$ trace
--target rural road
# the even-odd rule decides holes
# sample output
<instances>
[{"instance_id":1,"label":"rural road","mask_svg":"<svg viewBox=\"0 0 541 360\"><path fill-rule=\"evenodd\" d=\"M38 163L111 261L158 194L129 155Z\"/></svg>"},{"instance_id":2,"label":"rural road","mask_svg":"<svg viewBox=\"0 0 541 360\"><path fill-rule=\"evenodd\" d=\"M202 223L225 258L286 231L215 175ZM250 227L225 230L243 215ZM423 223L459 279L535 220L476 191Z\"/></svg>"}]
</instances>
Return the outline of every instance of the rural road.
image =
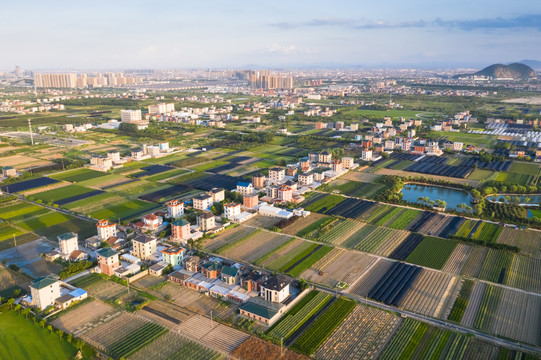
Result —
<instances>
[{"instance_id":1,"label":"rural road","mask_svg":"<svg viewBox=\"0 0 541 360\"><path fill-rule=\"evenodd\" d=\"M63 280L64 282L69 283L71 281L86 275L90 274L90 270L85 270L81 272L74 275Z\"/></svg>"}]
</instances>

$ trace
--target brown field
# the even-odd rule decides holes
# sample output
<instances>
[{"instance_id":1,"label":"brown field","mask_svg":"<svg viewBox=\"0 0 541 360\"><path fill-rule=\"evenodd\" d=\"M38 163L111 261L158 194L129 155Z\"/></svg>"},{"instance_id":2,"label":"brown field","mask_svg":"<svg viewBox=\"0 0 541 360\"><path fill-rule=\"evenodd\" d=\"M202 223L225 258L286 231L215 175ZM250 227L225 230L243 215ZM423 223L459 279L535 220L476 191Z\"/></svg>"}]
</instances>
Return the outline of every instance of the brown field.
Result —
<instances>
[{"instance_id":1,"label":"brown field","mask_svg":"<svg viewBox=\"0 0 541 360\"><path fill-rule=\"evenodd\" d=\"M245 225L259 227L267 228L276 224L282 220L279 218L264 216L257 215L243 223Z\"/></svg>"},{"instance_id":2,"label":"brown field","mask_svg":"<svg viewBox=\"0 0 541 360\"><path fill-rule=\"evenodd\" d=\"M11 146L4 146L6 147L1 147L0 149L0 153L8 152L9 151L19 149L19 147Z\"/></svg>"},{"instance_id":3,"label":"brown field","mask_svg":"<svg viewBox=\"0 0 541 360\"><path fill-rule=\"evenodd\" d=\"M210 239L205 239L203 242L203 247L208 250L211 251L215 250L220 247L228 243L232 243L258 229L243 227L238 225L237 227L223 231L219 235L214 238Z\"/></svg>"},{"instance_id":4,"label":"brown field","mask_svg":"<svg viewBox=\"0 0 541 360\"><path fill-rule=\"evenodd\" d=\"M376 258L371 256L351 251L343 251L334 259L329 262L325 261L325 258L321 259L318 263L314 264L313 268L305 271L301 276L301 277L313 282L321 284L326 286L333 287L337 286L339 282L350 284L354 283L356 279L360 277L366 269L376 261Z\"/></svg>"},{"instance_id":5,"label":"brown field","mask_svg":"<svg viewBox=\"0 0 541 360\"><path fill-rule=\"evenodd\" d=\"M22 192L20 193L27 196L42 192L59 188L64 187L68 185L72 185L68 182L66 182L60 181L62 182L55 183L45 187L41 187Z\"/></svg>"},{"instance_id":6,"label":"brown field","mask_svg":"<svg viewBox=\"0 0 541 360\"><path fill-rule=\"evenodd\" d=\"M26 168L30 166L47 165L52 163L49 161L43 160L23 155L15 155L2 158L2 166L15 166L18 168Z\"/></svg>"},{"instance_id":7,"label":"brown field","mask_svg":"<svg viewBox=\"0 0 541 360\"><path fill-rule=\"evenodd\" d=\"M254 337L250 337L234 350L231 355L235 358L241 360L255 360L270 359L297 360L308 360L308 357L286 349L285 353L281 355L280 352L280 347L269 342Z\"/></svg>"},{"instance_id":8,"label":"brown field","mask_svg":"<svg viewBox=\"0 0 541 360\"><path fill-rule=\"evenodd\" d=\"M133 282L133 286L135 287L139 287L147 289L151 288L151 287L160 283L166 280L167 280L166 276L157 276L147 275Z\"/></svg>"},{"instance_id":9,"label":"brown field","mask_svg":"<svg viewBox=\"0 0 541 360\"><path fill-rule=\"evenodd\" d=\"M137 312L137 314L155 322L169 329L171 329L182 322L190 318L194 314L189 311L177 306L160 301L152 301L152 302Z\"/></svg>"},{"instance_id":10,"label":"brown field","mask_svg":"<svg viewBox=\"0 0 541 360\"><path fill-rule=\"evenodd\" d=\"M91 345L95 347L99 350L103 351L123 338L148 322L147 320L135 315L123 312L111 320L101 324L82 334L81 338Z\"/></svg>"},{"instance_id":11,"label":"brown field","mask_svg":"<svg viewBox=\"0 0 541 360\"><path fill-rule=\"evenodd\" d=\"M304 218L301 218L297 220L291 225L282 230L282 233L293 235L295 235L300 231L306 227L317 221L322 218L326 216L325 215L312 212L310 215Z\"/></svg>"},{"instance_id":12,"label":"brown field","mask_svg":"<svg viewBox=\"0 0 541 360\"><path fill-rule=\"evenodd\" d=\"M242 332L218 323L214 321L213 322L208 318L196 315L177 326L174 330L180 334L188 338L202 343L211 348L223 353L230 353L246 340L250 336Z\"/></svg>"},{"instance_id":13,"label":"brown field","mask_svg":"<svg viewBox=\"0 0 541 360\"><path fill-rule=\"evenodd\" d=\"M261 265L265 267L282 256L288 253L294 249L304 244L306 242L297 238L296 240L292 242L278 251L269 256Z\"/></svg>"},{"instance_id":14,"label":"brown field","mask_svg":"<svg viewBox=\"0 0 541 360\"><path fill-rule=\"evenodd\" d=\"M198 300L203 296L196 291L173 283L169 283L158 290L151 290L150 292L155 295L162 298L166 296L171 296L170 300L174 302L177 306L185 307Z\"/></svg>"},{"instance_id":15,"label":"brown field","mask_svg":"<svg viewBox=\"0 0 541 360\"><path fill-rule=\"evenodd\" d=\"M100 281L89 285L86 289L89 295L96 297L101 300L106 300L113 299L118 297L122 294L128 291L127 287L111 281L103 280L105 281Z\"/></svg>"},{"instance_id":16,"label":"brown field","mask_svg":"<svg viewBox=\"0 0 541 360\"><path fill-rule=\"evenodd\" d=\"M350 171L348 172L339 178L341 179L350 180L368 183L372 183L380 177L378 176L373 174L363 173L356 171Z\"/></svg>"},{"instance_id":17,"label":"brown field","mask_svg":"<svg viewBox=\"0 0 541 360\"><path fill-rule=\"evenodd\" d=\"M501 243L519 247L521 253L535 257L540 258L541 256L541 231L529 230L521 230L504 227L501 232L497 240L498 243Z\"/></svg>"},{"instance_id":18,"label":"brown field","mask_svg":"<svg viewBox=\"0 0 541 360\"><path fill-rule=\"evenodd\" d=\"M289 240L291 238L285 235L281 235L277 233L272 233L265 231L260 231L260 232L252 236L246 241L226 251L223 255L235 259L251 263L262 256Z\"/></svg>"},{"instance_id":19,"label":"brown field","mask_svg":"<svg viewBox=\"0 0 541 360\"><path fill-rule=\"evenodd\" d=\"M103 322L119 314L119 310L115 310L113 307L98 300L94 300L79 307L78 308L63 315L53 321L52 325L66 332L78 334L85 332L96 326L98 322Z\"/></svg>"},{"instance_id":20,"label":"brown field","mask_svg":"<svg viewBox=\"0 0 541 360\"><path fill-rule=\"evenodd\" d=\"M202 315L209 315L211 311L215 317L226 319L235 314L236 310L238 309L238 305L231 304L228 306L220 305L220 301L214 297L201 295L198 299L187 306L185 308L195 313ZM193 291L195 290L188 289L187 290Z\"/></svg>"},{"instance_id":21,"label":"brown field","mask_svg":"<svg viewBox=\"0 0 541 360\"><path fill-rule=\"evenodd\" d=\"M7 268L0 268L0 291L6 290L17 286L22 288L28 290L28 286L30 285L31 281L28 277L24 276L19 273Z\"/></svg>"}]
</instances>

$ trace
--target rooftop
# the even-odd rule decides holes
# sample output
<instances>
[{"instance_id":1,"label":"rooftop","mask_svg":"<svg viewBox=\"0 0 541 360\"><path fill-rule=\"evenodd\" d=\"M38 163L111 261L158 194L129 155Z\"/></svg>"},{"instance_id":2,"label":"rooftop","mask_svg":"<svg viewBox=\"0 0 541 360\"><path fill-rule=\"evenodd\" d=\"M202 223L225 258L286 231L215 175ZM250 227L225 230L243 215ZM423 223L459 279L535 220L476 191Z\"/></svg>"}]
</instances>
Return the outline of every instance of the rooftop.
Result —
<instances>
[{"instance_id":1,"label":"rooftop","mask_svg":"<svg viewBox=\"0 0 541 360\"><path fill-rule=\"evenodd\" d=\"M70 233L65 233L61 235L58 236L58 239L61 240L68 240L73 238L75 237L76 239L78 235L72 232L68 232Z\"/></svg>"},{"instance_id":2,"label":"rooftop","mask_svg":"<svg viewBox=\"0 0 541 360\"><path fill-rule=\"evenodd\" d=\"M140 235L135 238L132 240L141 243L148 243L156 240L155 238L147 235Z\"/></svg>"},{"instance_id":3,"label":"rooftop","mask_svg":"<svg viewBox=\"0 0 541 360\"><path fill-rule=\"evenodd\" d=\"M110 257L118 254L118 252L113 249L109 247L105 247L97 251L97 253L99 256L106 257Z\"/></svg>"},{"instance_id":4,"label":"rooftop","mask_svg":"<svg viewBox=\"0 0 541 360\"><path fill-rule=\"evenodd\" d=\"M185 249L178 247L175 246L162 250L162 253L174 255L182 253L184 250Z\"/></svg>"},{"instance_id":5,"label":"rooftop","mask_svg":"<svg viewBox=\"0 0 541 360\"><path fill-rule=\"evenodd\" d=\"M209 196L211 195L205 194L201 194L196 196L192 199L197 200L205 200L213 197Z\"/></svg>"},{"instance_id":6,"label":"rooftop","mask_svg":"<svg viewBox=\"0 0 541 360\"><path fill-rule=\"evenodd\" d=\"M182 226L189 225L189 224L186 220L182 219L178 219L180 220L177 220L173 222L172 221L172 225L177 226Z\"/></svg>"},{"instance_id":7,"label":"rooftop","mask_svg":"<svg viewBox=\"0 0 541 360\"><path fill-rule=\"evenodd\" d=\"M282 290L284 288L288 285L289 285L289 282L282 280L275 276L270 276L267 280L263 282L261 286L267 289L278 291Z\"/></svg>"},{"instance_id":8,"label":"rooftop","mask_svg":"<svg viewBox=\"0 0 541 360\"><path fill-rule=\"evenodd\" d=\"M215 216L212 213L208 212L203 212L203 213L199 215L199 217L205 219L209 219Z\"/></svg>"},{"instance_id":9,"label":"rooftop","mask_svg":"<svg viewBox=\"0 0 541 360\"><path fill-rule=\"evenodd\" d=\"M266 319L270 319L275 316L277 312L267 308L263 306L252 302L248 302L248 303L241 307L242 310L256 315Z\"/></svg>"},{"instance_id":10,"label":"rooftop","mask_svg":"<svg viewBox=\"0 0 541 360\"><path fill-rule=\"evenodd\" d=\"M32 282L31 287L38 290L44 288L53 284L57 282L59 280L54 277L53 278L53 274L50 274L44 277L40 278L39 278Z\"/></svg>"},{"instance_id":11,"label":"rooftop","mask_svg":"<svg viewBox=\"0 0 541 360\"><path fill-rule=\"evenodd\" d=\"M234 267L226 266L225 265L222 269L222 274L228 275L233 277L237 275L238 271L238 269Z\"/></svg>"}]
</instances>

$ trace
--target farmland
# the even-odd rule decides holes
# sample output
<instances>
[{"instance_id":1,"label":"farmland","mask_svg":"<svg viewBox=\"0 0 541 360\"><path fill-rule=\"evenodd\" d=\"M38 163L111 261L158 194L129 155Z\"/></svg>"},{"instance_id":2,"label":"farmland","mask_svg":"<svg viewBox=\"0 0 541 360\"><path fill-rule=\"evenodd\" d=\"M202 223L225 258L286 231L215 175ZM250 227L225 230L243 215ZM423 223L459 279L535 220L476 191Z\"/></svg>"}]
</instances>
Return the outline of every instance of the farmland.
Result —
<instances>
[{"instance_id":1,"label":"farmland","mask_svg":"<svg viewBox=\"0 0 541 360\"><path fill-rule=\"evenodd\" d=\"M348 315L344 321L321 346L316 353L317 358L334 360L345 359L375 359L385 346L401 322L401 318L392 314L374 308L361 305L357 305L355 309Z\"/></svg>"},{"instance_id":2,"label":"farmland","mask_svg":"<svg viewBox=\"0 0 541 360\"><path fill-rule=\"evenodd\" d=\"M222 253L226 256L232 258L237 259L251 263L260 258L269 252L289 241L290 237L283 235L273 234L263 231L255 232L249 237L247 241L241 242L241 244L235 243L237 245Z\"/></svg>"},{"instance_id":3,"label":"farmland","mask_svg":"<svg viewBox=\"0 0 541 360\"><path fill-rule=\"evenodd\" d=\"M422 266L430 267L436 269L442 269L446 262L457 246L457 242L429 237L425 237L422 241L405 260L406 262Z\"/></svg>"},{"instance_id":4,"label":"farmland","mask_svg":"<svg viewBox=\"0 0 541 360\"><path fill-rule=\"evenodd\" d=\"M232 357L241 360L250 360L273 359L279 358L285 360L306 360L307 358L300 354L287 350L284 351L283 355L280 354L280 347L254 337L250 337L232 352Z\"/></svg>"},{"instance_id":5,"label":"farmland","mask_svg":"<svg viewBox=\"0 0 541 360\"><path fill-rule=\"evenodd\" d=\"M305 354L309 355L313 354L316 350L334 330L349 314L355 307L355 303L349 299L339 298L324 311L322 315L313 322L296 340L291 347Z\"/></svg>"},{"instance_id":6,"label":"farmland","mask_svg":"<svg viewBox=\"0 0 541 360\"><path fill-rule=\"evenodd\" d=\"M454 321L460 323L467 307L468 303L474 284L472 280L465 280L461 287L452 309L448 317L449 320Z\"/></svg>"},{"instance_id":7,"label":"farmland","mask_svg":"<svg viewBox=\"0 0 541 360\"><path fill-rule=\"evenodd\" d=\"M500 243L518 247L523 254L533 256L537 258L541 258L541 232L537 231L515 229L506 227L502 229L499 238L498 236L497 242Z\"/></svg>"},{"instance_id":8,"label":"farmland","mask_svg":"<svg viewBox=\"0 0 541 360\"><path fill-rule=\"evenodd\" d=\"M97 178L108 175L103 172L87 169L81 168L83 169L70 170L49 176L53 179L70 182L75 183Z\"/></svg>"},{"instance_id":9,"label":"farmland","mask_svg":"<svg viewBox=\"0 0 541 360\"><path fill-rule=\"evenodd\" d=\"M328 228L335 224L331 224L327 225L327 228L323 228L319 231L317 240L321 242L327 243L339 246L345 241L354 233L358 231L364 224L354 220L347 219L329 229ZM321 230L327 229L325 232Z\"/></svg>"},{"instance_id":10,"label":"farmland","mask_svg":"<svg viewBox=\"0 0 541 360\"><path fill-rule=\"evenodd\" d=\"M40 359L48 359L52 360L63 359L73 359L78 350L71 344L64 340L59 338L58 335L50 333L46 328L41 327L25 317L7 309L3 309L0 313L0 321L1 325L0 330L0 358L5 359L35 359L38 353Z\"/></svg>"},{"instance_id":11,"label":"farmland","mask_svg":"<svg viewBox=\"0 0 541 360\"><path fill-rule=\"evenodd\" d=\"M380 255L387 256L408 236L408 232L400 230L395 230L388 228L379 227L361 240L361 242L355 245L355 249L366 252L373 253Z\"/></svg>"},{"instance_id":12,"label":"farmland","mask_svg":"<svg viewBox=\"0 0 541 360\"><path fill-rule=\"evenodd\" d=\"M411 209L407 209L404 211L389 224L388 223L388 227L395 229L402 230L404 229L412 222L418 217L421 212L421 211Z\"/></svg>"},{"instance_id":13,"label":"farmland","mask_svg":"<svg viewBox=\"0 0 541 360\"><path fill-rule=\"evenodd\" d=\"M57 200L61 200L67 198L87 193L93 190L80 186L76 185L68 185L62 187L34 194L31 196L37 199L41 200L46 203L48 202L55 203Z\"/></svg>"},{"instance_id":14,"label":"farmland","mask_svg":"<svg viewBox=\"0 0 541 360\"><path fill-rule=\"evenodd\" d=\"M283 265L280 269L281 272L287 273L292 276L296 277L306 270L332 250L332 248L330 247L314 244L313 244L302 252L298 254L288 262Z\"/></svg>"},{"instance_id":15,"label":"farmland","mask_svg":"<svg viewBox=\"0 0 541 360\"><path fill-rule=\"evenodd\" d=\"M313 290L309 293L294 306L276 323L267 331L267 335L275 340L286 339L288 338L309 319L315 314L327 303L331 300L331 295Z\"/></svg>"},{"instance_id":16,"label":"farmland","mask_svg":"<svg viewBox=\"0 0 541 360\"><path fill-rule=\"evenodd\" d=\"M301 277L306 279L312 282L324 285L333 288L338 286L343 288L350 285L376 261L375 257L354 252L335 249L313 265L311 268L302 273Z\"/></svg>"},{"instance_id":17,"label":"farmland","mask_svg":"<svg viewBox=\"0 0 541 360\"><path fill-rule=\"evenodd\" d=\"M345 198L340 196L334 195L327 195L306 207L307 211L315 212L324 213L331 209L341 202L345 200Z\"/></svg>"},{"instance_id":18,"label":"farmland","mask_svg":"<svg viewBox=\"0 0 541 360\"><path fill-rule=\"evenodd\" d=\"M33 179L19 182L7 185L0 187L0 191L12 194L22 192L33 189L45 187L49 185L55 184L60 181L53 179L45 177L41 177Z\"/></svg>"},{"instance_id":19,"label":"farmland","mask_svg":"<svg viewBox=\"0 0 541 360\"><path fill-rule=\"evenodd\" d=\"M154 360L181 359L208 360L218 360L223 358L223 355L200 344L189 340L173 332L169 332L154 341L149 345L142 348L142 349L130 356L130 359L139 360L153 359Z\"/></svg>"},{"instance_id":20,"label":"farmland","mask_svg":"<svg viewBox=\"0 0 541 360\"><path fill-rule=\"evenodd\" d=\"M435 359L439 358L448 359L456 358L459 359L464 356L470 342L470 338L466 336L435 328L411 319L406 319L399 328L381 355L380 359L401 359L418 358Z\"/></svg>"}]
</instances>

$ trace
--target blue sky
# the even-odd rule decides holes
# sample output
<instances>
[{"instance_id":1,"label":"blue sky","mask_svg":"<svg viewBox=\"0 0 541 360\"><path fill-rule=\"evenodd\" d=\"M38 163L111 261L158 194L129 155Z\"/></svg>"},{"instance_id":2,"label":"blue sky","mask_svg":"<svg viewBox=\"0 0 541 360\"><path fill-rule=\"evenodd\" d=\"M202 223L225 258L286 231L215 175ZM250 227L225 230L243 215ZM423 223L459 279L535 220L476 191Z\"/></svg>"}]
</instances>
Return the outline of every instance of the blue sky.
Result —
<instances>
[{"instance_id":1,"label":"blue sky","mask_svg":"<svg viewBox=\"0 0 541 360\"><path fill-rule=\"evenodd\" d=\"M99 1L30 1L4 2L0 11L0 33L2 40L0 69L12 69L16 64L25 69L99 69L213 67L244 67L250 65L270 67L335 66L346 65L375 66L479 66L524 59L541 59L541 0L484 0L334 1L275 0L271 1L127 1L120 0Z\"/></svg>"}]
</instances>

